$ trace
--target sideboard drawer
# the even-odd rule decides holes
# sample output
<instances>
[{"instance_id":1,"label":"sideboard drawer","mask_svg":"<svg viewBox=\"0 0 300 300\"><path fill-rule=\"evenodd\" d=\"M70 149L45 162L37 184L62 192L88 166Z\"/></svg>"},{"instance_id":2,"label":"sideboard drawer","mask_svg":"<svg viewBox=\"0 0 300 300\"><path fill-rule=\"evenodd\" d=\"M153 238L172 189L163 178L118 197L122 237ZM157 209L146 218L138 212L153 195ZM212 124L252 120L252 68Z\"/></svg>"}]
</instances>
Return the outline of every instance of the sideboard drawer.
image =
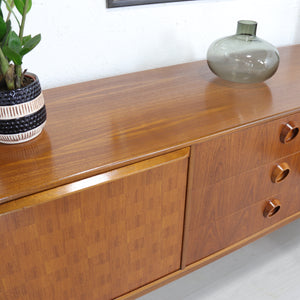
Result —
<instances>
[{"instance_id":1,"label":"sideboard drawer","mask_svg":"<svg viewBox=\"0 0 300 300\"><path fill-rule=\"evenodd\" d=\"M186 265L190 264L246 238L296 213L300 210L299 186L300 178L300 152L292 155L279 159L254 169L242 173L211 185L205 186L201 184L204 179L201 171L194 170L192 183L189 187L187 206L188 215L186 223L183 260ZM278 207L268 207L272 204L268 201L279 200L279 209L277 212ZM274 215L270 217L273 211Z\"/></svg>"},{"instance_id":2,"label":"sideboard drawer","mask_svg":"<svg viewBox=\"0 0 300 300\"><path fill-rule=\"evenodd\" d=\"M203 142L193 146L191 154L192 160L191 167L196 170L197 174L201 177L201 181L193 182L193 186L198 185L205 186L216 183L230 177L258 167L267 163L300 151L300 134L298 134L300 123L300 112L283 118L267 122L263 124L244 129Z\"/></svg>"},{"instance_id":3,"label":"sideboard drawer","mask_svg":"<svg viewBox=\"0 0 300 300\"><path fill-rule=\"evenodd\" d=\"M195 185L190 193L191 204L193 213L195 220L189 225L191 230L199 228L204 224L214 222L221 218L235 213L247 207L252 205L261 199L265 199L272 195L282 193L287 194L292 190L299 185L299 179L300 153L297 153L243 173L239 175L228 178L215 184L204 187L200 185ZM281 182L273 183L272 178L276 172L276 166L285 166L289 169L289 173L285 179ZM196 177L201 182L200 178L197 175Z\"/></svg>"},{"instance_id":4,"label":"sideboard drawer","mask_svg":"<svg viewBox=\"0 0 300 300\"><path fill-rule=\"evenodd\" d=\"M252 205L234 213L232 215L228 215L214 222L201 225L197 230L193 230L188 233L191 239L187 246L187 248L185 260L187 265L188 265L236 243L275 224L280 221L300 211L299 187L297 189L288 195L282 194L275 194ZM275 215L270 218L264 217L263 213L269 200L279 200L280 204L281 204L280 209Z\"/></svg>"}]
</instances>

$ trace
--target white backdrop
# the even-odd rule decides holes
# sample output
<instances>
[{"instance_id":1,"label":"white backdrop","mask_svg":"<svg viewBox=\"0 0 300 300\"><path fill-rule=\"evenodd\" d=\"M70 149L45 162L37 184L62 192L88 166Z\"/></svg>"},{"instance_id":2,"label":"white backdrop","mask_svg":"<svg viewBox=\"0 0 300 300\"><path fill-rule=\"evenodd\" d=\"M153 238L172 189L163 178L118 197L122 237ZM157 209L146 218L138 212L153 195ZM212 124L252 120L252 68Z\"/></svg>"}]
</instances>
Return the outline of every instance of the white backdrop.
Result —
<instances>
[{"instance_id":1,"label":"white backdrop","mask_svg":"<svg viewBox=\"0 0 300 300\"><path fill-rule=\"evenodd\" d=\"M105 0L53 0L49 1L41 0L34 0L32 10L28 16L25 33L35 34L42 33L42 43L24 59L24 67L38 75L44 89L84 81L186 62L205 59L208 46L217 38L234 34L236 29L236 22L240 19L250 19L258 21L258 28L257 35L278 47L293 44L300 43L300 0L203 0L130 7L107 9Z\"/></svg>"}]
</instances>

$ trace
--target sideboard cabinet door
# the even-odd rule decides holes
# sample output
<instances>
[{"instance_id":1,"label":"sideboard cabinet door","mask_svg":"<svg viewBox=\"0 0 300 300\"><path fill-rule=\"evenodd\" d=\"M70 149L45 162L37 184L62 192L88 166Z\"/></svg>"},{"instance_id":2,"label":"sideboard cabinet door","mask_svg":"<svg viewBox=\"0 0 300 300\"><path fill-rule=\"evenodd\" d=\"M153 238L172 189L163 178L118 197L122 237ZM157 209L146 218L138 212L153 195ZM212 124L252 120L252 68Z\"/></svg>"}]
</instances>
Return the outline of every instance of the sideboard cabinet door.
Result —
<instances>
[{"instance_id":1,"label":"sideboard cabinet door","mask_svg":"<svg viewBox=\"0 0 300 300\"><path fill-rule=\"evenodd\" d=\"M39 300L94 299L100 300L111 299L133 290L163 276L180 269L187 170L189 148L178 151L144 161L47 191L0 205L0 299L13 300Z\"/></svg>"}]
</instances>

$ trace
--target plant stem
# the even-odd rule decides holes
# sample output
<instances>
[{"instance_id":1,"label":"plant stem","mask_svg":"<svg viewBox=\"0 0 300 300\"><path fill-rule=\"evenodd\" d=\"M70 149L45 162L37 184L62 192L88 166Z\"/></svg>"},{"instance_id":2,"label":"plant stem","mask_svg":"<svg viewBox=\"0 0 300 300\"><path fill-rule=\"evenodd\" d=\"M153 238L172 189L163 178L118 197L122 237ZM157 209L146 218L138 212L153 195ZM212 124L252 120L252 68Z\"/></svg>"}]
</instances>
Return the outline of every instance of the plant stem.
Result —
<instances>
[{"instance_id":1,"label":"plant stem","mask_svg":"<svg viewBox=\"0 0 300 300\"><path fill-rule=\"evenodd\" d=\"M9 11L6 21L10 20L10 17L12 13L14 17L17 22L20 29L21 25L16 15L13 10L14 5L14 1L11 6L10 6L6 0L3 0L3 1L7 6Z\"/></svg>"},{"instance_id":2,"label":"plant stem","mask_svg":"<svg viewBox=\"0 0 300 300\"><path fill-rule=\"evenodd\" d=\"M5 79L7 87L11 90L15 89L14 78L13 79L12 69L9 64L9 63L6 58L0 47L0 64L1 72L3 75Z\"/></svg>"},{"instance_id":3,"label":"plant stem","mask_svg":"<svg viewBox=\"0 0 300 300\"><path fill-rule=\"evenodd\" d=\"M22 18L20 29L19 36L22 44L23 38L23 36L25 24L26 18L29 2L29 0L25 0L24 8Z\"/></svg>"},{"instance_id":4,"label":"plant stem","mask_svg":"<svg viewBox=\"0 0 300 300\"><path fill-rule=\"evenodd\" d=\"M0 49L0 66L2 74L5 75L9 67L9 64L1 48Z\"/></svg>"},{"instance_id":5,"label":"plant stem","mask_svg":"<svg viewBox=\"0 0 300 300\"><path fill-rule=\"evenodd\" d=\"M7 16L6 22L8 22L10 19L11 14L11 10L9 10L9 12Z\"/></svg>"},{"instance_id":6,"label":"plant stem","mask_svg":"<svg viewBox=\"0 0 300 300\"><path fill-rule=\"evenodd\" d=\"M16 65L15 67L16 77L16 87L17 89L21 88L21 83L22 69L20 65Z\"/></svg>"},{"instance_id":7,"label":"plant stem","mask_svg":"<svg viewBox=\"0 0 300 300\"><path fill-rule=\"evenodd\" d=\"M29 0L25 0L24 7L23 11L21 24L20 28L19 37L22 45L23 41L23 37L25 24L26 18L29 2ZM22 70L21 65L16 65L16 88L21 88L21 82Z\"/></svg>"}]
</instances>

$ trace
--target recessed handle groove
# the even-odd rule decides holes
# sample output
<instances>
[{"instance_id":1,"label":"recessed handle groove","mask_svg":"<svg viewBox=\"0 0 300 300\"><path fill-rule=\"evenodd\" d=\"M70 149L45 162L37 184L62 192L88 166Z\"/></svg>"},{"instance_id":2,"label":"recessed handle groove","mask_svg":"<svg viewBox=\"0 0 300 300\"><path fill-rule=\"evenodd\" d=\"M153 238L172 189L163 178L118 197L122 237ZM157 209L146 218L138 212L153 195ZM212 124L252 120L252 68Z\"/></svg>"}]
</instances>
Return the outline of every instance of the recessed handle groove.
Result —
<instances>
[{"instance_id":1,"label":"recessed handle groove","mask_svg":"<svg viewBox=\"0 0 300 300\"><path fill-rule=\"evenodd\" d=\"M273 217L276 213L277 214L280 209L281 205L279 200L278 199L274 199L272 200L268 200L263 213L264 217L269 218Z\"/></svg>"},{"instance_id":2,"label":"recessed handle groove","mask_svg":"<svg viewBox=\"0 0 300 300\"><path fill-rule=\"evenodd\" d=\"M288 122L290 123L285 124L280 134L280 141L285 144L286 144L291 141L297 136L299 132L299 128L295 126L294 125L292 122Z\"/></svg>"},{"instance_id":3,"label":"recessed handle groove","mask_svg":"<svg viewBox=\"0 0 300 300\"><path fill-rule=\"evenodd\" d=\"M277 164L273 170L271 175L271 179L273 183L277 183L281 182L288 176L290 172L290 168L288 164L286 163L280 163L282 164Z\"/></svg>"}]
</instances>

